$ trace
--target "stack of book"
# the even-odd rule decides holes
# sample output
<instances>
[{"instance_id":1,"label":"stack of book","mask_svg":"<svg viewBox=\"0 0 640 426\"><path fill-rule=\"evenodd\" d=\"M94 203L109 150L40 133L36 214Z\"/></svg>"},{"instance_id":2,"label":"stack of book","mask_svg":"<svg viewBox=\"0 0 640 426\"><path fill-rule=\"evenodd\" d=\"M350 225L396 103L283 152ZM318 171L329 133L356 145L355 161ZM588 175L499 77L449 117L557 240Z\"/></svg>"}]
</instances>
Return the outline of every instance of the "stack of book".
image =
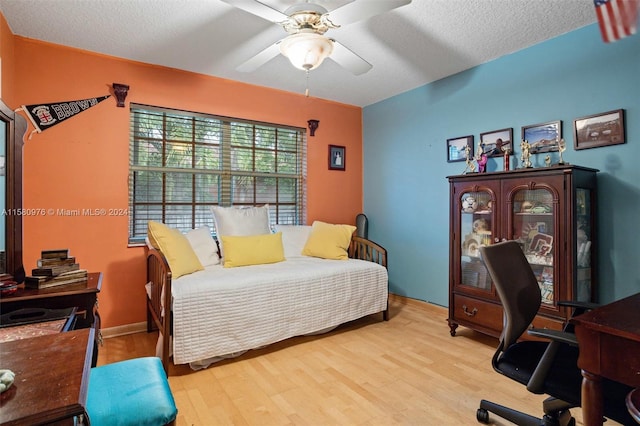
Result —
<instances>
[{"instance_id":1,"label":"stack of book","mask_svg":"<svg viewBox=\"0 0 640 426\"><path fill-rule=\"evenodd\" d=\"M37 262L37 268L32 269L32 275L25 278L25 286L29 288L37 288L39 289L68 284L85 281L87 280L87 270L81 269L79 264L75 262L75 257L69 257L69 249L58 249L54 250L42 250L41 257Z\"/></svg>"}]
</instances>

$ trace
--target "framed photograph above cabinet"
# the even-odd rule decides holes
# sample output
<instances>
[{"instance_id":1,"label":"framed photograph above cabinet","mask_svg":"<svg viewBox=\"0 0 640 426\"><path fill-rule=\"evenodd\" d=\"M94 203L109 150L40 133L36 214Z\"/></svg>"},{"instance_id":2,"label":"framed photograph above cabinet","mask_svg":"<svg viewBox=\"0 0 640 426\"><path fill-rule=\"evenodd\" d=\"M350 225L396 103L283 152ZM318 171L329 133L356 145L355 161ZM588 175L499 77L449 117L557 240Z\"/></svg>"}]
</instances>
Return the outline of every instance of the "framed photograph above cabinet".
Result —
<instances>
[{"instance_id":1,"label":"framed photograph above cabinet","mask_svg":"<svg viewBox=\"0 0 640 426\"><path fill-rule=\"evenodd\" d=\"M526 140L530 146L530 154L559 151L559 143L562 138L562 122L558 120L544 123L526 126L522 127L522 140Z\"/></svg>"},{"instance_id":2,"label":"framed photograph above cabinet","mask_svg":"<svg viewBox=\"0 0 640 426\"><path fill-rule=\"evenodd\" d=\"M465 161L468 153L469 158L473 158L474 154L474 150L473 135L468 135L470 136L466 136L449 139L447 141L447 161L452 162Z\"/></svg>"},{"instance_id":3,"label":"framed photograph above cabinet","mask_svg":"<svg viewBox=\"0 0 640 426\"><path fill-rule=\"evenodd\" d=\"M621 144L625 143L624 110L621 109L617 110L596 114L574 120L574 147L576 150Z\"/></svg>"},{"instance_id":4,"label":"framed photograph above cabinet","mask_svg":"<svg viewBox=\"0 0 640 426\"><path fill-rule=\"evenodd\" d=\"M513 152L513 128L506 128L504 129L481 133L480 136L481 144L483 145L485 154L490 157L503 156L506 150Z\"/></svg>"}]
</instances>

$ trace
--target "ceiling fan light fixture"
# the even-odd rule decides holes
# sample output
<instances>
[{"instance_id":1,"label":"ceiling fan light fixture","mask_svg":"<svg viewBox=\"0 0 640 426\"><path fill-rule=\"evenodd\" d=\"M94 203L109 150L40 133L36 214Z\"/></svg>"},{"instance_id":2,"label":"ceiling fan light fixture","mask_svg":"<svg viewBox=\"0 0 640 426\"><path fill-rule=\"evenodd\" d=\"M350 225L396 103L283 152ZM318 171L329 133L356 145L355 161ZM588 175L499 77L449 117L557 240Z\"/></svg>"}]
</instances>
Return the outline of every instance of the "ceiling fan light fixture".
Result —
<instances>
[{"instance_id":1,"label":"ceiling fan light fixture","mask_svg":"<svg viewBox=\"0 0 640 426\"><path fill-rule=\"evenodd\" d=\"M321 65L325 58L332 54L333 48L333 42L329 39L319 34L311 32L301 32L287 37L280 43L280 50L282 54L288 58L293 66L302 70L309 71L314 69Z\"/></svg>"}]
</instances>

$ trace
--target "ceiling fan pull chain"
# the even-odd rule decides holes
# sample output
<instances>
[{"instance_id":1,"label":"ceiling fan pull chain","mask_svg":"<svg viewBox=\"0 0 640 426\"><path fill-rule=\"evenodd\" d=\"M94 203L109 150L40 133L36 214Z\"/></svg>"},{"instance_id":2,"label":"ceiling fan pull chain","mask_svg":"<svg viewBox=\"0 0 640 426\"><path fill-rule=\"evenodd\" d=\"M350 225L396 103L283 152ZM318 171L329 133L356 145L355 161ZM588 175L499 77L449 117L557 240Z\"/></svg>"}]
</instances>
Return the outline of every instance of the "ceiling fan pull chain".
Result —
<instances>
[{"instance_id":1,"label":"ceiling fan pull chain","mask_svg":"<svg viewBox=\"0 0 640 426\"><path fill-rule=\"evenodd\" d=\"M309 97L309 70L306 70L306 83L305 96L308 97Z\"/></svg>"}]
</instances>

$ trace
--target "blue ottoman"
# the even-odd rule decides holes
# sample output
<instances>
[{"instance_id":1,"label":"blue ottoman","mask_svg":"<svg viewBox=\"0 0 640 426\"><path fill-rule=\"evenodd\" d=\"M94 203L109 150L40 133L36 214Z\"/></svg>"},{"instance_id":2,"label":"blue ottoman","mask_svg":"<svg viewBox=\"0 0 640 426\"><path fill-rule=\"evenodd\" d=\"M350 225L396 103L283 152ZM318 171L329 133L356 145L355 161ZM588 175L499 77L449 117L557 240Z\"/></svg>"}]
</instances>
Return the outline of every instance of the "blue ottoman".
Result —
<instances>
[{"instance_id":1,"label":"blue ottoman","mask_svg":"<svg viewBox=\"0 0 640 426\"><path fill-rule=\"evenodd\" d=\"M174 423L177 415L177 409L160 359L156 357L143 357L92 368L90 372L86 410L91 426L161 426Z\"/></svg>"}]
</instances>

